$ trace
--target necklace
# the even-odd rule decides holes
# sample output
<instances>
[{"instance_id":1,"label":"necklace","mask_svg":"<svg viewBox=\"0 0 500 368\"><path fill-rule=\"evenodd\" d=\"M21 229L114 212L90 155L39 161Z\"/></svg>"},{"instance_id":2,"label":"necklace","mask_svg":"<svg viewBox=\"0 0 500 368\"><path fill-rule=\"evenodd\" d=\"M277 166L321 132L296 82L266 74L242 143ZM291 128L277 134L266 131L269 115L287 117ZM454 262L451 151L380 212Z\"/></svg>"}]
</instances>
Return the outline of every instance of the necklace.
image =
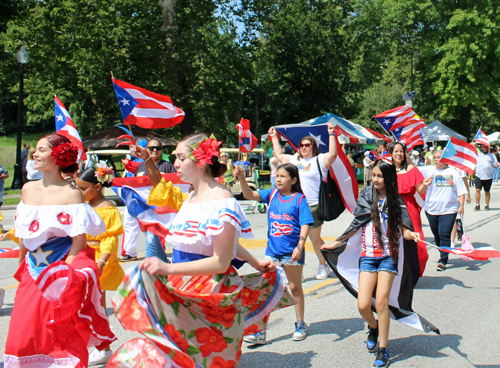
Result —
<instances>
[{"instance_id":1,"label":"necklace","mask_svg":"<svg viewBox=\"0 0 500 368\"><path fill-rule=\"evenodd\" d=\"M209 186L210 188L211 183L215 181L213 178L212 181L206 186L208 187L206 187L200 192L196 194L196 197L200 196Z\"/></svg>"}]
</instances>

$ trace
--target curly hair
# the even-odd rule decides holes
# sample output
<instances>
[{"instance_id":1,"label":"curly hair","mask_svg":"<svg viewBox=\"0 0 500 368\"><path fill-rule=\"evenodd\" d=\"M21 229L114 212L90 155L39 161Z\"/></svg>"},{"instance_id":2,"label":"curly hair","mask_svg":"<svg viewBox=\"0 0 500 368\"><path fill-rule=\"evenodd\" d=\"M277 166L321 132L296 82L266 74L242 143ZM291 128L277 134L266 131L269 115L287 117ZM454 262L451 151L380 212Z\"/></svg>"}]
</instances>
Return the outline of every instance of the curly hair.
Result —
<instances>
[{"instance_id":1,"label":"curly hair","mask_svg":"<svg viewBox=\"0 0 500 368\"><path fill-rule=\"evenodd\" d=\"M399 254L399 242L401 234L402 221L401 218L401 211L397 180L397 173L394 165L383 161L384 160L377 160L372 168L378 167L382 173L386 190L386 202L388 205L388 240L389 246L393 259L397 261ZM382 238L379 205L379 195L374 185L373 187L373 199L371 209L371 216L376 235L380 245L383 245Z\"/></svg>"},{"instance_id":2,"label":"curly hair","mask_svg":"<svg viewBox=\"0 0 500 368\"><path fill-rule=\"evenodd\" d=\"M401 163L401 167L405 170L407 170L408 165L407 156L407 148L404 142L392 142L389 144L388 151L392 158L393 152L394 150L397 145L399 145L402 147L404 154L403 158L403 162ZM394 163L394 158L393 161Z\"/></svg>"}]
</instances>

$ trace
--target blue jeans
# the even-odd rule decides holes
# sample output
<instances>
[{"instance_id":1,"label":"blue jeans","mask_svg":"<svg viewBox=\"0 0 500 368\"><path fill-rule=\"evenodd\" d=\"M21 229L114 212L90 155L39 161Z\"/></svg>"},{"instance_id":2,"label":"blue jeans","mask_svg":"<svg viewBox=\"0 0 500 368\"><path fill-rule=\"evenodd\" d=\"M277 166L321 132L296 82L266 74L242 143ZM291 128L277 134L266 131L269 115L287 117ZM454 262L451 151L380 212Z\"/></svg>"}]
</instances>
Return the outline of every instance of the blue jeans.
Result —
<instances>
[{"instance_id":1,"label":"blue jeans","mask_svg":"<svg viewBox=\"0 0 500 368\"><path fill-rule=\"evenodd\" d=\"M497 166L494 170L493 178L493 182L497 183L499 178L500 170L500 165L498 168Z\"/></svg>"},{"instance_id":2,"label":"blue jeans","mask_svg":"<svg viewBox=\"0 0 500 368\"><path fill-rule=\"evenodd\" d=\"M433 233L435 242L438 247L451 247L451 235L457 214L457 213L441 215L432 215L426 212L426 216L427 216L432 233ZM441 256L438 262L446 265L448 261L448 253L440 250Z\"/></svg>"},{"instance_id":3,"label":"blue jeans","mask_svg":"<svg viewBox=\"0 0 500 368\"><path fill-rule=\"evenodd\" d=\"M277 188L276 183L276 177L271 177L270 180L271 180L271 184L273 189L276 188Z\"/></svg>"},{"instance_id":4,"label":"blue jeans","mask_svg":"<svg viewBox=\"0 0 500 368\"><path fill-rule=\"evenodd\" d=\"M155 257L157 257L164 262L168 261L167 260L166 254L161 244L160 237L150 232L146 232L146 258Z\"/></svg>"}]
</instances>

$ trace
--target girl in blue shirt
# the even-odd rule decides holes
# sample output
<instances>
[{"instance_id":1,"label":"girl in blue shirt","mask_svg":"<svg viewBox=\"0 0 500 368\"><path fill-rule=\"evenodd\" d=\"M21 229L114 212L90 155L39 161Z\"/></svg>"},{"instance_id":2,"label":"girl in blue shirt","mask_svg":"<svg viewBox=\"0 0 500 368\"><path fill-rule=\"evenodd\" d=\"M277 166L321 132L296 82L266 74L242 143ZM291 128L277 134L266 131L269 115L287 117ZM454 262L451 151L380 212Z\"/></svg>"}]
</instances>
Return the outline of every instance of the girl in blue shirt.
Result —
<instances>
[{"instance_id":1,"label":"girl in blue shirt","mask_svg":"<svg viewBox=\"0 0 500 368\"><path fill-rule=\"evenodd\" d=\"M257 191L252 191L246 182L243 171L238 167L235 172L241 184L243 196L247 199L268 203L268 242L265 255L270 258L278 265L283 266L293 295L297 302L295 306L297 320L292 340L299 341L305 339L307 335L307 326L304 321L304 295L302 287L302 274L305 258L304 246L308 235L309 227L314 221L305 197L301 189L298 170L296 166L291 164L283 164L277 169L276 184L277 189L270 189ZM256 344L265 344L266 331L264 330L252 335L245 336L245 341Z\"/></svg>"}]
</instances>

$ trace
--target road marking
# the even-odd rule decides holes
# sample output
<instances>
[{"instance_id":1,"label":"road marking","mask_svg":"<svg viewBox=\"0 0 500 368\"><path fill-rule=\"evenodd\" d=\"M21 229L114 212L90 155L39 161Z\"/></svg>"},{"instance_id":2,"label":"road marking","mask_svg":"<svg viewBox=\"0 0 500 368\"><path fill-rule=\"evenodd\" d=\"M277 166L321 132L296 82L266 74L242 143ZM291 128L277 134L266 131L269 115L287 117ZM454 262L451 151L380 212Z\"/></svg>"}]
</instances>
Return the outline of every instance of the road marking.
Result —
<instances>
[{"instance_id":1,"label":"road marking","mask_svg":"<svg viewBox=\"0 0 500 368\"><path fill-rule=\"evenodd\" d=\"M6 289L15 288L19 286L19 284L10 286L6 287L3 287L3 289Z\"/></svg>"}]
</instances>

